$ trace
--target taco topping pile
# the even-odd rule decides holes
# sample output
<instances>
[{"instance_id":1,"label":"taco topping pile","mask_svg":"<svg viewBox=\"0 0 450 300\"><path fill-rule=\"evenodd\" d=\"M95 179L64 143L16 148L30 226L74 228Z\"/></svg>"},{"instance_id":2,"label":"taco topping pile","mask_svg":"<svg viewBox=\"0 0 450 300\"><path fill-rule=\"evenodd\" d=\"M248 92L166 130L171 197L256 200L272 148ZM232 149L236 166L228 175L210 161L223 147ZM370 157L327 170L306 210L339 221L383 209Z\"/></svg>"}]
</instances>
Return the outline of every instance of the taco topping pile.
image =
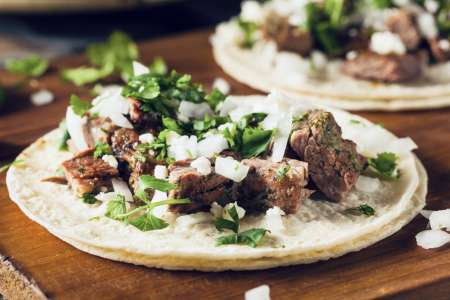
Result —
<instances>
[{"instance_id":1,"label":"taco topping pile","mask_svg":"<svg viewBox=\"0 0 450 300\"><path fill-rule=\"evenodd\" d=\"M242 244L256 246L267 231L259 227L240 233L239 222L244 216L262 213L292 214L301 209L302 202L318 190L330 201L345 201L347 193L355 186L361 173L370 171L372 175L393 181L399 176L396 163L397 155L387 153L375 158L368 159L358 153L355 143L342 137L341 129L330 112L306 107L297 113L284 113L267 105L257 106L239 102L215 89L208 94L188 76L173 71L167 74L150 72L145 66L135 63L135 74L124 87L116 86L107 87L91 102L72 96L62 128L61 150L69 149L75 156L61 164L62 177L48 179L57 183L67 183L74 193L87 204L108 203L105 216L134 226L143 231L162 229L169 225L163 218L164 213L188 214L209 210L217 217L216 226L219 230L232 230L233 234L218 240L218 244ZM371 212L367 216L374 215L373 208L367 207L363 210Z\"/></svg>"}]
</instances>

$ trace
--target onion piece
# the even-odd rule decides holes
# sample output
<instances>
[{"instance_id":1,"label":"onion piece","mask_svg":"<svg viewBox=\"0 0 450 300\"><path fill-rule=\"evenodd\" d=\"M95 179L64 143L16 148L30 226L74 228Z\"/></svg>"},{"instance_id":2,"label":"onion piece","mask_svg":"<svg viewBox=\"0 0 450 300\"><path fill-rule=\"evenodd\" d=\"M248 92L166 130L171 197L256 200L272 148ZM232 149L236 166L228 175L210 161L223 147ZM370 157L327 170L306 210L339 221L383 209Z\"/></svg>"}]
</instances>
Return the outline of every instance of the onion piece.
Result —
<instances>
[{"instance_id":1,"label":"onion piece","mask_svg":"<svg viewBox=\"0 0 450 300\"><path fill-rule=\"evenodd\" d=\"M116 158L112 155L104 155L102 158L102 160L109 164L111 167L116 168L118 167L118 162Z\"/></svg>"},{"instance_id":2,"label":"onion piece","mask_svg":"<svg viewBox=\"0 0 450 300\"><path fill-rule=\"evenodd\" d=\"M429 219L431 214L433 211L429 210L421 210L420 213L424 218Z\"/></svg>"},{"instance_id":3,"label":"onion piece","mask_svg":"<svg viewBox=\"0 0 450 300\"><path fill-rule=\"evenodd\" d=\"M33 105L38 106L42 106L50 103L53 102L54 98L54 94L49 91L50 90L42 89L32 94L30 99Z\"/></svg>"},{"instance_id":4,"label":"onion piece","mask_svg":"<svg viewBox=\"0 0 450 300\"><path fill-rule=\"evenodd\" d=\"M270 289L268 285L262 285L260 286L259 286L250 290L246 291L245 296L245 300L270 300Z\"/></svg>"},{"instance_id":5,"label":"onion piece","mask_svg":"<svg viewBox=\"0 0 450 300\"><path fill-rule=\"evenodd\" d=\"M198 152L200 156L202 156L210 158L220 153L224 150L228 149L228 143L227 141L222 134L213 134L206 137L198 143Z\"/></svg>"},{"instance_id":6,"label":"onion piece","mask_svg":"<svg viewBox=\"0 0 450 300\"><path fill-rule=\"evenodd\" d=\"M232 180L236 182L240 182L248 175L249 167L231 157L218 157L215 162L215 171L216 173Z\"/></svg>"},{"instance_id":7,"label":"onion piece","mask_svg":"<svg viewBox=\"0 0 450 300\"><path fill-rule=\"evenodd\" d=\"M358 179L355 185L356 189L360 191L368 193L372 193L376 191L379 188L380 184L380 180L377 178L373 178L361 175Z\"/></svg>"},{"instance_id":8,"label":"onion piece","mask_svg":"<svg viewBox=\"0 0 450 300\"><path fill-rule=\"evenodd\" d=\"M212 170L210 161L206 157L202 156L191 162L190 166L193 168L195 168L201 175L205 176L210 174Z\"/></svg>"},{"instance_id":9,"label":"onion piece","mask_svg":"<svg viewBox=\"0 0 450 300\"><path fill-rule=\"evenodd\" d=\"M445 229L450 229L450 209L444 209L446 210L435 211L431 212L431 214L429 218L431 229L435 230L436 229L442 229L447 228Z\"/></svg>"},{"instance_id":10,"label":"onion piece","mask_svg":"<svg viewBox=\"0 0 450 300\"><path fill-rule=\"evenodd\" d=\"M88 149L89 145L87 139L85 135L85 129L87 122L87 117L81 117L75 114L69 105L66 112L66 125L72 141L77 151L82 151Z\"/></svg>"},{"instance_id":11,"label":"onion piece","mask_svg":"<svg viewBox=\"0 0 450 300\"><path fill-rule=\"evenodd\" d=\"M285 230L285 225L284 227L282 216L284 216L285 212L278 207L276 206L272 208L271 208L266 211L265 222L268 229L273 232L281 232Z\"/></svg>"},{"instance_id":12,"label":"onion piece","mask_svg":"<svg viewBox=\"0 0 450 300\"><path fill-rule=\"evenodd\" d=\"M134 76L138 76L149 73L150 71L150 69L144 65L139 62L135 61L134 60L132 64L133 68L133 74Z\"/></svg>"},{"instance_id":13,"label":"onion piece","mask_svg":"<svg viewBox=\"0 0 450 300\"><path fill-rule=\"evenodd\" d=\"M179 113L182 117L190 119L192 118L197 119L203 119L205 115L213 115L213 112L209 104L205 103L194 103L187 101L181 101L179 107Z\"/></svg>"},{"instance_id":14,"label":"onion piece","mask_svg":"<svg viewBox=\"0 0 450 300\"><path fill-rule=\"evenodd\" d=\"M112 179L112 184L114 192L118 194L120 194L124 196L126 201L129 202L133 202L133 196L128 186L128 184L121 179L115 178Z\"/></svg>"},{"instance_id":15,"label":"onion piece","mask_svg":"<svg viewBox=\"0 0 450 300\"><path fill-rule=\"evenodd\" d=\"M233 221L233 218L228 214L228 210L232 208L234 206L236 209L237 214L239 219L243 219L246 213L246 210L243 208L239 206L237 202L233 202L235 203L228 203L223 209L223 213L222 217L225 219L232 221Z\"/></svg>"},{"instance_id":16,"label":"onion piece","mask_svg":"<svg viewBox=\"0 0 450 300\"><path fill-rule=\"evenodd\" d=\"M97 97L93 101L94 106L91 110L92 113L96 113L102 117L109 117L114 124L120 127L132 129L133 127L129 121L124 115L128 114L130 109L129 103L126 98L121 95L122 88L118 87L110 88L106 89Z\"/></svg>"},{"instance_id":17,"label":"onion piece","mask_svg":"<svg viewBox=\"0 0 450 300\"><path fill-rule=\"evenodd\" d=\"M440 247L444 245L449 242L450 242L450 234L444 231L440 230L426 230L421 232L416 235L416 240L418 245L425 249L431 249Z\"/></svg>"},{"instance_id":18,"label":"onion piece","mask_svg":"<svg viewBox=\"0 0 450 300\"><path fill-rule=\"evenodd\" d=\"M225 95L229 94L231 88L228 82L224 79L220 77L215 79L212 86L217 89L222 93Z\"/></svg>"}]
</instances>

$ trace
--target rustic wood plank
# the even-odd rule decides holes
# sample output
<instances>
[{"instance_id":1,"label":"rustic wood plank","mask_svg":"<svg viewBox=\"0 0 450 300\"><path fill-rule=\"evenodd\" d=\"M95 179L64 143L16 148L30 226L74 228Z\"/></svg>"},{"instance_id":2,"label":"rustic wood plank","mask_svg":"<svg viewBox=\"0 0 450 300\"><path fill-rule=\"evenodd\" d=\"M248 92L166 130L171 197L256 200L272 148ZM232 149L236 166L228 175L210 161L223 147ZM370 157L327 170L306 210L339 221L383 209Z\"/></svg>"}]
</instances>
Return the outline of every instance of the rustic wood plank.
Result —
<instances>
[{"instance_id":1,"label":"rustic wood plank","mask_svg":"<svg viewBox=\"0 0 450 300\"><path fill-rule=\"evenodd\" d=\"M416 247L414 235L426 227L426 220L419 217L395 235L364 250L334 260L307 265L279 268L262 271L210 273L190 272L171 272L118 263L86 254L55 238L43 228L26 218L9 199L2 174L0 181L0 253L13 258L25 273L31 276L48 297L66 299L109 298L199 299L242 299L245 291L262 284L270 284L272 299L359 299L382 298L405 299L448 299L450 287L450 247L429 251ZM419 145L418 155L423 161L430 175L429 209L450 208L450 192L448 186L450 175L450 108L445 110L391 113L364 113L360 114L372 121L381 123L399 136L411 136ZM0 112L0 159L12 158L23 148L45 132L56 126L63 116L69 95L74 92L87 96L89 91L62 82L58 76L58 69L84 62L83 57L69 57L54 62L52 71L38 82L39 87L45 87L55 92L56 102L44 107L32 107L28 102L28 93L36 88L28 87L14 95L6 112ZM194 80L204 82L208 87L217 75L226 78L232 85L233 93L250 94L255 91L238 83L225 75L214 63L208 42L208 30L144 43L140 47L144 62L148 62L156 55L163 56L171 66L182 72L192 73ZM17 78L1 73L0 82L10 85Z\"/></svg>"}]
</instances>

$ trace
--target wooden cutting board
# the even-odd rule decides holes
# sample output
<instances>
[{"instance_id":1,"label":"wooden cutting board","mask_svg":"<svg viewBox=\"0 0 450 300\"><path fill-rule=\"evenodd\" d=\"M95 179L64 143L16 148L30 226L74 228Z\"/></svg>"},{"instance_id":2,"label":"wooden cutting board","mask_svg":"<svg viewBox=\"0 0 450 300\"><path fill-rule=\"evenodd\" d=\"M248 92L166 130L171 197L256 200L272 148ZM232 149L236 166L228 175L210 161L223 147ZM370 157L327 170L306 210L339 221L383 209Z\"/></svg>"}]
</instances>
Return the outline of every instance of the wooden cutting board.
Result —
<instances>
[{"instance_id":1,"label":"wooden cutting board","mask_svg":"<svg viewBox=\"0 0 450 300\"><path fill-rule=\"evenodd\" d=\"M8 196L3 174L0 178L0 253L5 256L0 258L0 292L7 298L27 299L44 297L66 299L243 299L245 291L263 284L270 285L272 299L361 299L378 298L401 299L450 299L450 246L437 250L425 250L416 246L415 234L426 228L427 222L421 215L395 235L364 250L325 262L260 271L212 273L190 272L173 272L130 265L111 261L86 254L52 236L45 229L26 218ZM75 87L60 80L57 70L64 67L76 66L86 61L82 57L67 57L53 63L51 73L34 83L35 88L21 90L11 97L6 111L0 113L0 160L12 159L22 149L44 133L57 126L63 115L71 93L88 96L88 90ZM450 109L445 110L395 113L362 113L361 115L384 126L398 135L412 137L420 147L417 153L429 172L430 184L427 208L435 210L450 208ZM155 55L163 56L171 66L181 72L192 73L194 80L202 82L208 87L217 76L225 77L232 85L232 93L249 94L256 92L229 78L214 63L208 41L209 31L200 31L179 36L141 43L140 48L144 62L149 63ZM47 88L55 93L57 100L48 106L34 107L29 103L29 92L37 88ZM17 78L1 73L0 82L10 84Z\"/></svg>"}]
</instances>

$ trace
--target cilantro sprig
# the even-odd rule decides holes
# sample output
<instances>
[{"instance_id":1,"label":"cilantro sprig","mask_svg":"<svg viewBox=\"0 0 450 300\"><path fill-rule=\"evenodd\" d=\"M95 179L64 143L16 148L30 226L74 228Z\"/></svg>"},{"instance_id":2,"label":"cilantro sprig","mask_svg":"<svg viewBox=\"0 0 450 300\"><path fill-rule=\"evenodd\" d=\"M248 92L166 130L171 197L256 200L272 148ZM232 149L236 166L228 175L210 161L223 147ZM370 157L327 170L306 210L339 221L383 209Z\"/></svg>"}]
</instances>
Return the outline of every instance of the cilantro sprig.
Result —
<instances>
[{"instance_id":1,"label":"cilantro sprig","mask_svg":"<svg viewBox=\"0 0 450 300\"><path fill-rule=\"evenodd\" d=\"M106 143L97 143L95 146L95 150L93 154L94 158L100 158L105 155L112 154L112 149L110 145Z\"/></svg>"},{"instance_id":2,"label":"cilantro sprig","mask_svg":"<svg viewBox=\"0 0 450 300\"><path fill-rule=\"evenodd\" d=\"M400 171L398 168L398 163L399 157L394 153L388 152L378 153L377 157L368 159L368 167L365 172L367 175L380 178L380 179L390 181L399 179L401 175Z\"/></svg>"},{"instance_id":3,"label":"cilantro sprig","mask_svg":"<svg viewBox=\"0 0 450 300\"><path fill-rule=\"evenodd\" d=\"M39 77L45 73L48 68L49 64L47 60L37 55L33 55L24 58L16 59L8 59L5 63L5 67L9 72L17 74L24 75L32 77Z\"/></svg>"},{"instance_id":4,"label":"cilantro sprig","mask_svg":"<svg viewBox=\"0 0 450 300\"><path fill-rule=\"evenodd\" d=\"M348 213L356 215L364 215L368 217L371 216L375 215L375 209L370 206L366 204L362 204L357 207L350 208L345 210L346 213Z\"/></svg>"},{"instance_id":5,"label":"cilantro sprig","mask_svg":"<svg viewBox=\"0 0 450 300\"><path fill-rule=\"evenodd\" d=\"M216 229L222 232L222 231L226 229L234 232L231 234L219 237L216 240L216 246L220 246L234 244L246 245L252 247L257 247L262 241L266 233L269 232L267 229L257 228L250 229L239 233L240 226L240 222L237 210L235 204L230 208L226 210L228 214L232 220L222 218L218 218L215 222Z\"/></svg>"}]
</instances>

